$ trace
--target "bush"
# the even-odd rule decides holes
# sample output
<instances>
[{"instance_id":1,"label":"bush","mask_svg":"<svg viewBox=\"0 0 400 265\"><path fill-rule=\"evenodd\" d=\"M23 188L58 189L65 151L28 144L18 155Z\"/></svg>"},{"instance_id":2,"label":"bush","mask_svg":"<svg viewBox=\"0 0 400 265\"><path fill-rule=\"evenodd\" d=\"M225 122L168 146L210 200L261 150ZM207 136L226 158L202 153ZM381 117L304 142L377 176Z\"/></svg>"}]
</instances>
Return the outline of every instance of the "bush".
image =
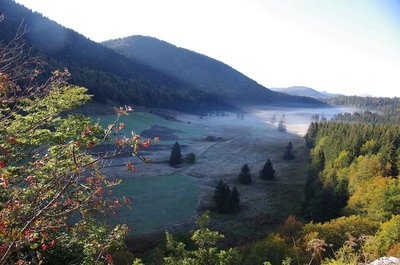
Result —
<instances>
[{"instance_id":1,"label":"bush","mask_svg":"<svg viewBox=\"0 0 400 265\"><path fill-rule=\"evenodd\" d=\"M190 153L186 155L185 159L187 163L191 164L195 164L196 160L196 157L194 153Z\"/></svg>"},{"instance_id":2,"label":"bush","mask_svg":"<svg viewBox=\"0 0 400 265\"><path fill-rule=\"evenodd\" d=\"M374 235L378 228L378 223L370 220L367 218L359 216L350 216L348 217L342 217L323 223L312 223L306 224L303 230L305 234L314 232L318 233L318 238L325 240L329 244L333 244L333 247L337 249L343 245L347 239L345 234L349 234L353 237L358 238L362 236L370 235Z\"/></svg>"},{"instance_id":3,"label":"bush","mask_svg":"<svg viewBox=\"0 0 400 265\"><path fill-rule=\"evenodd\" d=\"M288 245L282 237L278 234L270 234L266 239L258 241L254 243L249 244L239 248L242 258L242 262L241 264L245 265L262 264L266 261L269 261L273 264L281 264L282 260L285 260L286 257L295 257L295 255L292 251L292 245Z\"/></svg>"}]
</instances>

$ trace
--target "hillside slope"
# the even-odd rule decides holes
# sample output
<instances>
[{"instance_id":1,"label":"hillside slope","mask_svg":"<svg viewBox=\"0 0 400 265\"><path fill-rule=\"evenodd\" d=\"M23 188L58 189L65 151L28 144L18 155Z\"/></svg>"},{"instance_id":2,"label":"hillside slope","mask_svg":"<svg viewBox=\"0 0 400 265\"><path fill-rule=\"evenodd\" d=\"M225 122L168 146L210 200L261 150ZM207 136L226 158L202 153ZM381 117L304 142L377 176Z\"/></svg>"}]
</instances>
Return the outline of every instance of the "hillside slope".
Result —
<instances>
[{"instance_id":1,"label":"hillside slope","mask_svg":"<svg viewBox=\"0 0 400 265\"><path fill-rule=\"evenodd\" d=\"M282 105L289 104L321 104L317 101L309 98L290 96L268 90L232 68L211 58L153 39L141 37L141 43L139 51L142 57L115 51L90 40L86 37L16 3L11 0L0 0L0 13L5 15L5 19L0 24L0 42L6 44L12 39L22 23L28 29L24 37L28 51L35 56L39 56L45 63L44 72L48 74L53 70L68 68L72 75L71 83L87 87L90 94L94 94L94 100L101 103L114 102L121 104L130 104L186 110L191 110L223 108L231 108L239 105L268 104Z\"/></svg>"},{"instance_id":2,"label":"hillside slope","mask_svg":"<svg viewBox=\"0 0 400 265\"><path fill-rule=\"evenodd\" d=\"M193 85L196 88L208 93L216 94L225 98L230 102L234 104L280 104L295 103L314 104L319 103L315 100L308 98L290 96L272 91L266 88L229 66L219 61L201 54L182 48L177 47L167 42L159 40L155 38L143 36L133 36L124 38L106 41L102 44L130 58L138 61L173 77L185 83Z\"/></svg>"},{"instance_id":3,"label":"hillside slope","mask_svg":"<svg viewBox=\"0 0 400 265\"><path fill-rule=\"evenodd\" d=\"M0 0L0 13L5 15L5 19L0 24L0 42L6 44L14 37L21 23L26 26L27 32L24 36L27 50L31 49L31 54L39 57L46 63L45 70L49 72L58 69L68 68L72 75L71 82L89 88L89 93L93 94L96 101L103 103L108 99L124 104L134 104L161 107L182 109L199 108L213 106L227 106L222 99L194 88L187 84L139 62L125 57L75 32L60 25L53 21L10 0Z\"/></svg>"}]
</instances>

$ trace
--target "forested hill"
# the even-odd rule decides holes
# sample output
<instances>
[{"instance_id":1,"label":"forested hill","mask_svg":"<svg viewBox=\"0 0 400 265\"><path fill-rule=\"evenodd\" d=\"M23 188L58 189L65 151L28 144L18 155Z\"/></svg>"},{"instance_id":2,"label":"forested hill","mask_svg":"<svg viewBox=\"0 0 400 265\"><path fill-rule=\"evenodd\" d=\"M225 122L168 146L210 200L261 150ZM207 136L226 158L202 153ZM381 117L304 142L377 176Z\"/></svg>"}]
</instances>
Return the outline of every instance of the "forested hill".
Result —
<instances>
[{"instance_id":1,"label":"forested hill","mask_svg":"<svg viewBox=\"0 0 400 265\"><path fill-rule=\"evenodd\" d=\"M394 97L396 98L375 97L371 97L349 96L340 96L332 98L324 100L328 103L334 105L345 106L356 107L368 110L383 112L392 111L400 111L400 98Z\"/></svg>"},{"instance_id":2,"label":"forested hill","mask_svg":"<svg viewBox=\"0 0 400 265\"><path fill-rule=\"evenodd\" d=\"M172 77L151 68L135 60L129 59L75 32L60 25L53 21L10 0L0 0L0 14L4 14L5 18L0 24L0 42L5 45L14 37L21 23L27 27L27 32L24 36L27 46L27 51L31 48L31 54L40 57L46 64L45 68L47 72L67 67L73 76L71 82L89 88L89 92L95 95L94 99L103 104L107 98L123 104L133 104L180 109L200 108L214 106L228 106L222 99L213 94L203 92Z\"/></svg>"},{"instance_id":3,"label":"forested hill","mask_svg":"<svg viewBox=\"0 0 400 265\"><path fill-rule=\"evenodd\" d=\"M177 47L167 42L159 40L155 38L142 36L133 36L104 42L104 45L120 53L167 74L172 76L205 92L216 94L228 99L229 102L236 104L265 104L283 104L287 103L308 104L318 104L319 102L313 99L302 97L297 97L283 94L272 91L266 88L229 66L219 61L201 54L182 48Z\"/></svg>"},{"instance_id":4,"label":"forested hill","mask_svg":"<svg viewBox=\"0 0 400 265\"><path fill-rule=\"evenodd\" d=\"M339 94L334 94L326 92L321 92L309 87L301 86L291 86L293 87L281 88L270 88L275 91L292 95L309 97L322 99L325 98L330 98L340 96Z\"/></svg>"},{"instance_id":5,"label":"forested hill","mask_svg":"<svg viewBox=\"0 0 400 265\"><path fill-rule=\"evenodd\" d=\"M0 13L6 17L0 24L0 42L6 44L14 37L21 23L27 27L27 32L24 36L27 46L27 50L31 50L31 54L40 57L45 63L45 71L49 72L58 69L68 68L72 75L71 83L87 87L90 93L94 95L94 100L101 103L111 100L123 104L130 104L186 110L193 110L209 108L229 108L240 105L258 104L273 104L277 105L294 104L322 104L314 99L302 97L296 97L270 91L257 83L226 65L213 59L152 39L142 38L141 51L142 57L129 56L129 58L58 24L57 23L10 0L0 0ZM170 67L170 72L164 69ZM153 58L149 62L146 58Z\"/></svg>"},{"instance_id":6,"label":"forested hill","mask_svg":"<svg viewBox=\"0 0 400 265\"><path fill-rule=\"evenodd\" d=\"M353 113L345 113L336 115L335 120L339 121L352 122L361 122L377 124L377 123L384 124L399 124L400 120L400 98L384 98L370 97L348 96L341 96L333 98L324 100L328 104L343 106L347 106L359 108L364 111Z\"/></svg>"}]
</instances>

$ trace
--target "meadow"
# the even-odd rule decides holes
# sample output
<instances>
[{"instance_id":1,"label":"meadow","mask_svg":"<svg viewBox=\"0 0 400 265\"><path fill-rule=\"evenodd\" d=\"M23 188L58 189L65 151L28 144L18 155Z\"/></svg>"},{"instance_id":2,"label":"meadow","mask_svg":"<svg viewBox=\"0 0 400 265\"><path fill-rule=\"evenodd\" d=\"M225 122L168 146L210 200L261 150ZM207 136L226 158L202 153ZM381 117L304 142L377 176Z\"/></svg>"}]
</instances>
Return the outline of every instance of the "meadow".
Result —
<instances>
[{"instance_id":1,"label":"meadow","mask_svg":"<svg viewBox=\"0 0 400 265\"><path fill-rule=\"evenodd\" d=\"M113 193L115 197L119 197L126 196L132 198L132 209L125 207L121 209L117 219L126 223L131 227L132 233L141 232L150 232L154 230L159 230L169 226L173 226L185 221L192 221L196 216L196 208L199 192L199 188L194 178L177 174L171 175L126 178L121 185L116 188Z\"/></svg>"},{"instance_id":2,"label":"meadow","mask_svg":"<svg viewBox=\"0 0 400 265\"><path fill-rule=\"evenodd\" d=\"M131 173L126 170L125 164L130 158L124 157L115 159L109 167L103 169L108 176L123 178L122 184L116 188L114 194L118 196L127 196L133 199L132 210L123 209L117 219L122 222L127 222L132 228L132 235L139 235L145 233L163 233L165 229L178 229L194 223L195 218L203 211L214 208L213 195L217 183L221 179L231 187L236 186L240 192L241 209L238 213L229 215L212 213L212 226L235 237L251 237L255 235L261 236L265 232L291 214L299 214L304 196L304 186L307 178L309 154L301 134L290 131L293 120L296 126L301 122L304 128L311 122L311 116L321 112L321 110L302 109L268 110L263 109L243 114L227 112L223 115L210 114L201 118L197 115L174 113L175 119L168 120L148 112L134 112L122 119L126 126L125 134L131 128L137 133L142 133L156 126L172 129L182 147L183 156L193 152L196 156L196 164L183 164L177 168L169 166L168 161L172 145L176 140L165 141L160 134L161 141L156 148L142 153L152 159L153 164L148 165L137 163L138 173ZM258 172L269 157L276 171L276 181L263 181L258 176ZM274 124L269 123L271 116L284 110L289 132L279 132ZM250 166L253 182L249 185L241 185L237 179L240 169L246 163ZM292 162L283 160L283 153L289 141L293 141L295 158ZM101 123L106 124L114 119L113 115L100 116ZM219 141L206 141L205 137L211 135L217 137ZM335 109L330 111L339 113L340 109Z\"/></svg>"}]
</instances>

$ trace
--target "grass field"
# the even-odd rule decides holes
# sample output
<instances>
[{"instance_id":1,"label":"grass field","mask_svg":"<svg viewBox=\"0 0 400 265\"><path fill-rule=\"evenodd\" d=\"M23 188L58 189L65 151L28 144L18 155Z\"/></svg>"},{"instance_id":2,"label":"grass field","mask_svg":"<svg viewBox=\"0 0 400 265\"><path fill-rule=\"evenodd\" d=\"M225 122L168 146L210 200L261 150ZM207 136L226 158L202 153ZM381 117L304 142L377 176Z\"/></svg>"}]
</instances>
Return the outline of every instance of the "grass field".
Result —
<instances>
[{"instance_id":1,"label":"grass field","mask_svg":"<svg viewBox=\"0 0 400 265\"><path fill-rule=\"evenodd\" d=\"M125 123L126 127L122 132L124 134L128 136L131 135L131 131L133 131L137 134L141 134L145 130L149 130L152 126L156 125L165 127L179 131L175 133L180 139L179 142L183 142L187 141L187 138L200 136L203 132L203 129L200 127L181 122L168 120L162 118L156 115L146 112L142 112L136 111L131 113L127 116L122 115L119 121ZM116 117L115 115L103 115L98 118L101 125L106 128L107 126L115 121ZM171 144L176 141L164 141L160 135L161 144ZM96 117L92 116L92 117L97 119Z\"/></svg>"},{"instance_id":2,"label":"grass field","mask_svg":"<svg viewBox=\"0 0 400 265\"><path fill-rule=\"evenodd\" d=\"M192 220L196 215L196 206L199 194L199 189L195 179L189 176L177 175L165 175L161 176L134 178L136 177L124 179L121 185L117 186L114 190L114 196L119 197L126 196L131 198L132 202L132 210L125 208L122 209L118 217L119 221L129 224L132 229L132 233L149 232L153 230L167 227L171 225L177 224Z\"/></svg>"},{"instance_id":3,"label":"grass field","mask_svg":"<svg viewBox=\"0 0 400 265\"><path fill-rule=\"evenodd\" d=\"M198 211L212 207L213 203L212 197L216 183L222 179L231 186L236 185L240 193L242 208L238 214L224 215L213 214L213 227L219 230L246 237L258 233L261 228L269 229L277 219L296 213L301 204L306 174L304 166L307 162L307 151L304 146L304 139L296 135L279 133L275 127L268 125L253 116L247 116L243 119L237 119L235 115L220 117L207 117L199 121L196 116L178 116L183 122L167 120L147 112L135 112L122 118L127 128L134 128L139 133L156 125L179 131L179 143L184 143L183 153L193 152L197 155L196 163L192 165L185 164L178 168L170 167L167 162L170 152L170 148L148 153L156 163L149 165L138 164L138 172L129 176L124 165L125 157L118 162L122 165L107 169L107 175L123 178L123 183L117 187L114 193L118 197L127 196L132 198L133 210L123 209L118 218L118 223L128 223L132 229L132 235L138 235L149 232L161 232L174 226L195 219ZM272 183L263 182L257 178L258 171L267 158L271 158L277 171L278 179ZM254 177L253 183L248 186L237 184L237 176L243 163L249 163ZM289 163L282 158L283 151L289 140L293 141L298 158ZM207 142L201 139L207 135L213 135L224 138L224 141ZM101 116L101 122L106 124L114 119L113 115ZM160 142L166 146L169 144Z\"/></svg>"}]
</instances>

